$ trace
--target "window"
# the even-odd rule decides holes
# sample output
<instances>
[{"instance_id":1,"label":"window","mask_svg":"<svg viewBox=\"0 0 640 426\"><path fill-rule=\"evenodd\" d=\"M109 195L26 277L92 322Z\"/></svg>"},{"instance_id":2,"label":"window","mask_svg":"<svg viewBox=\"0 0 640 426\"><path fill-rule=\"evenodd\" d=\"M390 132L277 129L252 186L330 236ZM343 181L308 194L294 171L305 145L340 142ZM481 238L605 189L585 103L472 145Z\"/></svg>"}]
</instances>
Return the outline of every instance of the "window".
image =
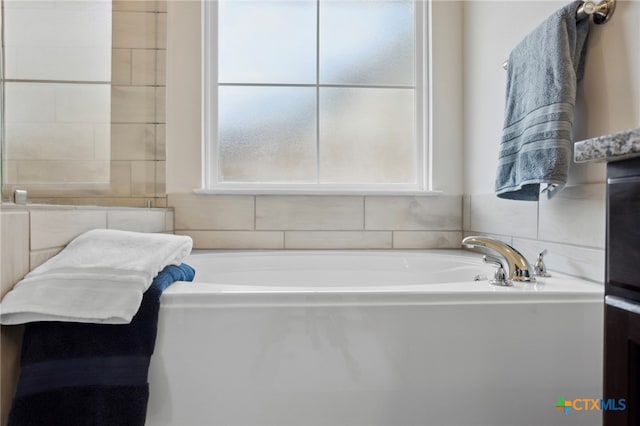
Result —
<instances>
[{"instance_id":1,"label":"window","mask_svg":"<svg viewBox=\"0 0 640 426\"><path fill-rule=\"evenodd\" d=\"M354 191L421 191L427 189L427 100L425 5L421 0L222 0L215 2L204 0L203 85L204 188L214 190L243 189L251 190Z\"/></svg>"}]
</instances>

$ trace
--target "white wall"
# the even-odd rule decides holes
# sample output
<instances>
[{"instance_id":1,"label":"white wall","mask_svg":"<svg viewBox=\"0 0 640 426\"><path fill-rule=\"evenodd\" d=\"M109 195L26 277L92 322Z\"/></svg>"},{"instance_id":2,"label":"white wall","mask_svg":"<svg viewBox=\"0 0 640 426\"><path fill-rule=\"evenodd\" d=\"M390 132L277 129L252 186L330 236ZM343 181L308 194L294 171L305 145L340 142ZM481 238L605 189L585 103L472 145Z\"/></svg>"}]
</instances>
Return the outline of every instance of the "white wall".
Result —
<instances>
[{"instance_id":1,"label":"white wall","mask_svg":"<svg viewBox=\"0 0 640 426\"><path fill-rule=\"evenodd\" d=\"M167 193L188 192L200 187L201 179L201 64L200 1L184 0L186 1L168 1L167 6L167 53L166 130L166 185Z\"/></svg>"},{"instance_id":2,"label":"white wall","mask_svg":"<svg viewBox=\"0 0 640 426\"><path fill-rule=\"evenodd\" d=\"M500 200L493 195L494 181L503 120L506 73L501 67L512 48L551 13L564 5L565 1L487 1L473 0L464 3L464 145L465 231L491 233L522 247L527 247L531 255L543 247L552 247L551 263L562 257L561 268L568 268L571 272L597 279L603 278L605 231L605 164L571 164L569 186L552 200L543 199L538 203ZM640 126L640 1L618 1L614 17L605 25L592 25L589 37L584 79L578 89L574 127L574 136L576 141Z\"/></svg>"},{"instance_id":3,"label":"white wall","mask_svg":"<svg viewBox=\"0 0 640 426\"><path fill-rule=\"evenodd\" d=\"M506 73L501 66L515 45L549 15L567 2L560 1L486 1L475 0L464 2L464 88L465 112L464 116L465 136L465 193L492 193L503 121ZM614 16L605 25L592 25L589 37L584 79L578 93L574 130L576 141L640 126L640 118L640 1L619 1ZM604 182L604 164L572 164L569 184Z\"/></svg>"},{"instance_id":4,"label":"white wall","mask_svg":"<svg viewBox=\"0 0 640 426\"><path fill-rule=\"evenodd\" d=\"M432 178L434 190L440 190L447 194L461 194L463 187L463 165L461 160L463 147L463 130L461 119L463 111L463 88L462 81L464 68L463 59L463 32L462 23L464 1L434 1L432 5L431 22L431 44L432 96L431 115L433 151L432 156Z\"/></svg>"}]
</instances>

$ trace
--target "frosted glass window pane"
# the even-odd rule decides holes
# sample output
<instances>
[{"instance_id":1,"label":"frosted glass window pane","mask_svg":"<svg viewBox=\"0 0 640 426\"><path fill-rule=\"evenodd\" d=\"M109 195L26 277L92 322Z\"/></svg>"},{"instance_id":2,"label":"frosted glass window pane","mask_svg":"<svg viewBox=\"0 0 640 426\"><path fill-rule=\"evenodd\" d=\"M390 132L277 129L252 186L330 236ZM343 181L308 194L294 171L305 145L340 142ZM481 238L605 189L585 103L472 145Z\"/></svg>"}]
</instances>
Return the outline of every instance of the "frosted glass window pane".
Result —
<instances>
[{"instance_id":1,"label":"frosted glass window pane","mask_svg":"<svg viewBox=\"0 0 640 426\"><path fill-rule=\"evenodd\" d=\"M224 86L219 88L219 127L220 181L257 182L316 182L316 89L307 87L258 87Z\"/></svg>"},{"instance_id":2,"label":"frosted glass window pane","mask_svg":"<svg viewBox=\"0 0 640 426\"><path fill-rule=\"evenodd\" d=\"M111 80L111 55L112 17L110 1L58 1L40 2L7 0L5 6L5 66L6 78L13 79L86 81L100 81L105 82Z\"/></svg>"},{"instance_id":3,"label":"frosted glass window pane","mask_svg":"<svg viewBox=\"0 0 640 426\"><path fill-rule=\"evenodd\" d=\"M392 0L380 1L358 0L320 2L320 84L327 84L414 85L414 52L415 38L414 5L412 0Z\"/></svg>"},{"instance_id":4,"label":"frosted glass window pane","mask_svg":"<svg viewBox=\"0 0 640 426\"><path fill-rule=\"evenodd\" d=\"M321 88L319 101L320 109L320 147L320 182L327 183L415 183L417 175L414 93L414 89L330 88Z\"/></svg>"},{"instance_id":5,"label":"frosted glass window pane","mask_svg":"<svg viewBox=\"0 0 640 426\"><path fill-rule=\"evenodd\" d=\"M258 1L222 0L219 4L219 50L218 54L219 82L224 83L316 83L316 2L308 0Z\"/></svg>"}]
</instances>

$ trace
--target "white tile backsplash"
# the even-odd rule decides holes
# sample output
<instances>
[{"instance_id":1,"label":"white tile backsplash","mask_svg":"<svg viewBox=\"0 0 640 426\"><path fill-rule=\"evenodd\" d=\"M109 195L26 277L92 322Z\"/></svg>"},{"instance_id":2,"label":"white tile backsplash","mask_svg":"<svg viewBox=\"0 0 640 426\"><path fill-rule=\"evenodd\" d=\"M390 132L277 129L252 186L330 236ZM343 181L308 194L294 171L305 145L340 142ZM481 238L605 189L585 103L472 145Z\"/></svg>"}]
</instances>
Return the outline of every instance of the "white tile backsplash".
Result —
<instances>
[{"instance_id":1,"label":"white tile backsplash","mask_svg":"<svg viewBox=\"0 0 640 426\"><path fill-rule=\"evenodd\" d=\"M475 231L503 235L509 235L530 238L537 238L537 213L538 205L534 202L529 202L506 200L498 198L495 194L481 194L477 195L473 194L471 197L470 231Z\"/></svg>"},{"instance_id":2,"label":"white tile backsplash","mask_svg":"<svg viewBox=\"0 0 640 426\"><path fill-rule=\"evenodd\" d=\"M366 196L365 201L365 229L370 230L460 230L462 225L461 220L461 202L459 196L446 196L426 196L416 197L390 196L384 197Z\"/></svg>"},{"instance_id":3,"label":"white tile backsplash","mask_svg":"<svg viewBox=\"0 0 640 426\"><path fill-rule=\"evenodd\" d=\"M360 230L364 229L363 216L363 197L355 196L256 196L256 229L265 230Z\"/></svg>"},{"instance_id":4,"label":"white tile backsplash","mask_svg":"<svg viewBox=\"0 0 640 426\"><path fill-rule=\"evenodd\" d=\"M38 250L34 250L30 252L30 270L32 270L39 266L60 252L64 247L56 247L52 248Z\"/></svg>"},{"instance_id":5,"label":"white tile backsplash","mask_svg":"<svg viewBox=\"0 0 640 426\"><path fill-rule=\"evenodd\" d=\"M125 210L107 210L107 225L108 229L114 229L127 231L146 232L162 232L166 231L165 216L165 210L161 209L129 209Z\"/></svg>"},{"instance_id":6,"label":"white tile backsplash","mask_svg":"<svg viewBox=\"0 0 640 426\"><path fill-rule=\"evenodd\" d=\"M606 239L605 221L606 215L606 185L602 183L569 187L565 188L550 201L543 193L539 202L524 202L498 199L494 194L472 194L463 204L465 209L469 209L469 221L464 221L464 235L478 234L491 236L506 242L527 256L529 262L534 263L539 252L546 248L549 253L545 261L547 268L600 282L604 282L604 250Z\"/></svg>"},{"instance_id":7,"label":"white tile backsplash","mask_svg":"<svg viewBox=\"0 0 640 426\"><path fill-rule=\"evenodd\" d=\"M126 86L111 86L111 106L112 122L117 123L152 123L156 122L156 88L152 87Z\"/></svg>"},{"instance_id":8,"label":"white tile backsplash","mask_svg":"<svg viewBox=\"0 0 640 426\"><path fill-rule=\"evenodd\" d=\"M392 233L388 231L285 231L285 249L392 249Z\"/></svg>"},{"instance_id":9,"label":"white tile backsplash","mask_svg":"<svg viewBox=\"0 0 640 426\"><path fill-rule=\"evenodd\" d=\"M603 249L605 245L606 213L606 183L584 185L565 188L551 200L541 197L539 205L539 226L538 239L562 243L570 243L576 245L594 247Z\"/></svg>"},{"instance_id":10,"label":"white tile backsplash","mask_svg":"<svg viewBox=\"0 0 640 426\"><path fill-rule=\"evenodd\" d=\"M0 259L0 298L10 290L16 282L23 278L29 272L29 213L25 211L0 211L0 251L2 255ZM6 424L7 414L11 406L11 402L17 381L20 363L20 347L22 327L2 326L0 330L0 375L1 379L0 406L0 413L2 413L2 424Z\"/></svg>"},{"instance_id":11,"label":"white tile backsplash","mask_svg":"<svg viewBox=\"0 0 640 426\"><path fill-rule=\"evenodd\" d=\"M131 83L134 85L152 85L156 84L156 50L150 49L132 49L131 68L132 66L131 75Z\"/></svg>"},{"instance_id":12,"label":"white tile backsplash","mask_svg":"<svg viewBox=\"0 0 640 426\"><path fill-rule=\"evenodd\" d=\"M484 236L492 238L505 243L509 245L513 245L513 237L505 235L489 234L489 233L473 231L463 231L463 238L465 238L469 236Z\"/></svg>"},{"instance_id":13,"label":"white tile backsplash","mask_svg":"<svg viewBox=\"0 0 640 426\"><path fill-rule=\"evenodd\" d=\"M115 196L131 196L131 161L110 161L110 186L111 194Z\"/></svg>"},{"instance_id":14,"label":"white tile backsplash","mask_svg":"<svg viewBox=\"0 0 640 426\"><path fill-rule=\"evenodd\" d=\"M7 158L14 160L93 160L95 147L94 132L94 126L89 123L53 123L7 123L5 127L6 141L6 152Z\"/></svg>"},{"instance_id":15,"label":"white tile backsplash","mask_svg":"<svg viewBox=\"0 0 640 426\"><path fill-rule=\"evenodd\" d=\"M111 84L116 85L127 85L131 84L132 49L112 49L112 69Z\"/></svg>"},{"instance_id":16,"label":"white tile backsplash","mask_svg":"<svg viewBox=\"0 0 640 426\"><path fill-rule=\"evenodd\" d=\"M175 208L175 230L254 230L254 196L217 196L197 195L189 193L169 194L168 205Z\"/></svg>"},{"instance_id":17,"label":"white tile backsplash","mask_svg":"<svg viewBox=\"0 0 640 426\"><path fill-rule=\"evenodd\" d=\"M175 214L173 210L166 210L165 216L165 220L164 231L167 232L173 232L174 228Z\"/></svg>"},{"instance_id":18,"label":"white tile backsplash","mask_svg":"<svg viewBox=\"0 0 640 426\"><path fill-rule=\"evenodd\" d=\"M533 266L539 253L546 248L547 254L544 258L545 264L552 274L557 271L572 275L583 277L600 283L604 283L605 253L603 249L581 247L573 245L537 240L514 238L513 242L513 246L525 256Z\"/></svg>"},{"instance_id":19,"label":"white tile backsplash","mask_svg":"<svg viewBox=\"0 0 640 426\"><path fill-rule=\"evenodd\" d=\"M61 184L108 184L110 179L110 166L109 161L105 160L98 161L82 160L54 160L46 161L46 167L43 167L43 162L36 160L23 160L18 162L18 178L21 183L26 184L50 184L54 183Z\"/></svg>"},{"instance_id":20,"label":"white tile backsplash","mask_svg":"<svg viewBox=\"0 0 640 426\"><path fill-rule=\"evenodd\" d=\"M31 234L30 239L30 249L32 253L31 265L39 264L57 250L64 246L74 238L82 233L92 229L114 229L141 232L173 232L173 211L168 209L153 209L82 207L61 207L33 206L29 208Z\"/></svg>"},{"instance_id":21,"label":"white tile backsplash","mask_svg":"<svg viewBox=\"0 0 640 426\"><path fill-rule=\"evenodd\" d=\"M131 161L131 192L132 196L147 197L153 197L156 193L156 180L155 176L156 172L155 165L156 167L155 161Z\"/></svg>"},{"instance_id":22,"label":"white tile backsplash","mask_svg":"<svg viewBox=\"0 0 640 426\"><path fill-rule=\"evenodd\" d=\"M284 249L284 234L280 231L208 231L186 230L178 230L175 234L188 235L192 237L195 249Z\"/></svg>"},{"instance_id":23,"label":"white tile backsplash","mask_svg":"<svg viewBox=\"0 0 640 426\"><path fill-rule=\"evenodd\" d=\"M6 62L6 68L7 76L28 80L40 80L89 81L109 81L111 68L111 54L112 50L108 44L110 40L106 39L104 45L59 47L51 46L7 46L5 52L6 57L12 59ZM15 41L16 37L25 38L26 33L13 36Z\"/></svg>"},{"instance_id":24,"label":"white tile backsplash","mask_svg":"<svg viewBox=\"0 0 640 426\"><path fill-rule=\"evenodd\" d=\"M466 194L462 196L462 229L465 230L471 229L471 194Z\"/></svg>"},{"instance_id":25,"label":"white tile backsplash","mask_svg":"<svg viewBox=\"0 0 640 426\"><path fill-rule=\"evenodd\" d=\"M156 13L134 12L122 11L113 11L113 33L112 48L156 48Z\"/></svg>"},{"instance_id":26,"label":"white tile backsplash","mask_svg":"<svg viewBox=\"0 0 640 426\"><path fill-rule=\"evenodd\" d=\"M47 83L15 83L7 82L4 87L5 115L5 122L10 123L14 122L21 123L49 123L55 121L55 84Z\"/></svg>"},{"instance_id":27,"label":"white tile backsplash","mask_svg":"<svg viewBox=\"0 0 640 426\"><path fill-rule=\"evenodd\" d=\"M166 101L165 103L166 95L166 91L165 87L156 87L155 98L156 105L155 108L155 123L166 123Z\"/></svg>"},{"instance_id":28,"label":"white tile backsplash","mask_svg":"<svg viewBox=\"0 0 640 426\"><path fill-rule=\"evenodd\" d=\"M152 12L158 9L157 0L113 0L112 5L112 10L115 11L142 12Z\"/></svg>"},{"instance_id":29,"label":"white tile backsplash","mask_svg":"<svg viewBox=\"0 0 640 426\"><path fill-rule=\"evenodd\" d=\"M32 210L30 213L31 222L30 226L31 230L31 250L36 250L63 246L82 233L92 229L107 227L107 212L103 210L65 209L61 210Z\"/></svg>"},{"instance_id":30,"label":"white tile backsplash","mask_svg":"<svg viewBox=\"0 0 640 426\"><path fill-rule=\"evenodd\" d=\"M107 50L111 37L111 10L109 2L98 1L88 2L55 2L49 1L41 2L42 7L32 8L33 1L19 1L15 2L4 2L3 7L8 3L13 3L12 7L6 8L4 19L6 40L10 40L6 65L6 74L7 78L43 80L105 81L109 79L109 66L110 56Z\"/></svg>"},{"instance_id":31,"label":"white tile backsplash","mask_svg":"<svg viewBox=\"0 0 640 426\"><path fill-rule=\"evenodd\" d=\"M257 233L257 231L283 231L285 249L394 249L458 248L462 237L461 196L399 196L259 195L255 196L255 207L251 202L252 196L197 195L189 193L169 193L169 205L175 207L176 231L196 236L200 248L273 248L276 244L274 235ZM233 232L253 229L255 220L255 232Z\"/></svg>"},{"instance_id":32,"label":"white tile backsplash","mask_svg":"<svg viewBox=\"0 0 640 426\"><path fill-rule=\"evenodd\" d=\"M156 206L166 205L165 165L134 162L164 160L164 134L156 141L155 128L157 123L165 121L165 90L154 86L164 84L166 52L166 13L158 13L159 9L166 11L166 3L152 0L105 2L11 2L10 31L27 31L31 34L12 47L13 58L10 72L17 79L68 80L69 84L8 82L4 93L7 106L6 123L15 125L7 131L7 169L5 184L26 189L41 201L56 204L141 205L135 198L153 198ZM144 124L145 129L123 126L117 127L121 123ZM97 45L87 34L105 36ZM108 82L112 84L86 84L82 81ZM117 131L111 135L112 121ZM110 174L109 161L115 161ZM33 74L17 75L26 71Z\"/></svg>"},{"instance_id":33,"label":"white tile backsplash","mask_svg":"<svg viewBox=\"0 0 640 426\"><path fill-rule=\"evenodd\" d=\"M157 19L156 26L156 47L160 49L166 49L167 29L167 13L156 13Z\"/></svg>"},{"instance_id":34,"label":"white tile backsplash","mask_svg":"<svg viewBox=\"0 0 640 426\"><path fill-rule=\"evenodd\" d=\"M157 50L156 75L155 79L157 84L162 86L166 85L166 50Z\"/></svg>"},{"instance_id":35,"label":"white tile backsplash","mask_svg":"<svg viewBox=\"0 0 640 426\"><path fill-rule=\"evenodd\" d=\"M0 297L12 288L14 284L24 276L29 270L29 214L25 211L2 211L0 214L0 249L2 253L1 259L0 290Z\"/></svg>"},{"instance_id":36,"label":"white tile backsplash","mask_svg":"<svg viewBox=\"0 0 640 426\"><path fill-rule=\"evenodd\" d=\"M462 231L393 231L393 249L458 249L461 247Z\"/></svg>"},{"instance_id":37,"label":"white tile backsplash","mask_svg":"<svg viewBox=\"0 0 640 426\"><path fill-rule=\"evenodd\" d=\"M155 144L155 124L141 123L139 124L111 124L111 148L112 160L155 160Z\"/></svg>"},{"instance_id":38,"label":"white tile backsplash","mask_svg":"<svg viewBox=\"0 0 640 426\"><path fill-rule=\"evenodd\" d=\"M560 271L597 280L603 276L604 266L602 258L604 239L604 232L596 231L589 236L581 235L604 220L604 186L597 184L567 189L553 200L536 203L498 199L494 194L469 194L462 196L338 196L270 195L242 196L179 194L169 194L169 205L176 208L175 216L176 230L195 235L201 248L367 249L426 249L459 248L463 237L474 234L487 235L513 245L517 250L520 243L530 252L540 246L553 247L554 260L549 264Z\"/></svg>"},{"instance_id":39,"label":"white tile backsplash","mask_svg":"<svg viewBox=\"0 0 640 426\"><path fill-rule=\"evenodd\" d=\"M80 123L96 123L107 124L111 122L111 86L106 84L102 85L94 84L61 84L55 86L55 97L56 109L55 118L57 122Z\"/></svg>"}]
</instances>

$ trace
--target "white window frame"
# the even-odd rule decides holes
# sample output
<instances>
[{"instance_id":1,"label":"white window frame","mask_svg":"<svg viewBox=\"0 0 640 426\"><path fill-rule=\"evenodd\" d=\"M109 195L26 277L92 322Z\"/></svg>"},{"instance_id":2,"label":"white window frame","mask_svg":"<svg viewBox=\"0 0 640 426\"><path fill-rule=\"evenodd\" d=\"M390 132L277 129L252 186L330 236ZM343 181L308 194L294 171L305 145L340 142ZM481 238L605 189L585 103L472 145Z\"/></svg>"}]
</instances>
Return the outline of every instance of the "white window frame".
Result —
<instances>
[{"instance_id":1,"label":"white window frame","mask_svg":"<svg viewBox=\"0 0 640 426\"><path fill-rule=\"evenodd\" d=\"M201 45L202 71L202 118L202 180L200 193L280 194L382 194L423 195L436 192L433 188L432 170L433 152L431 133L432 104L431 99L431 68L430 57L431 49L430 30L431 0L415 0L416 16L415 29L416 33L415 48L416 137L417 177L415 184L400 184L386 183L364 184L287 183L229 182L219 181L218 136L218 67L217 46L218 0L202 0L202 41Z\"/></svg>"}]
</instances>

